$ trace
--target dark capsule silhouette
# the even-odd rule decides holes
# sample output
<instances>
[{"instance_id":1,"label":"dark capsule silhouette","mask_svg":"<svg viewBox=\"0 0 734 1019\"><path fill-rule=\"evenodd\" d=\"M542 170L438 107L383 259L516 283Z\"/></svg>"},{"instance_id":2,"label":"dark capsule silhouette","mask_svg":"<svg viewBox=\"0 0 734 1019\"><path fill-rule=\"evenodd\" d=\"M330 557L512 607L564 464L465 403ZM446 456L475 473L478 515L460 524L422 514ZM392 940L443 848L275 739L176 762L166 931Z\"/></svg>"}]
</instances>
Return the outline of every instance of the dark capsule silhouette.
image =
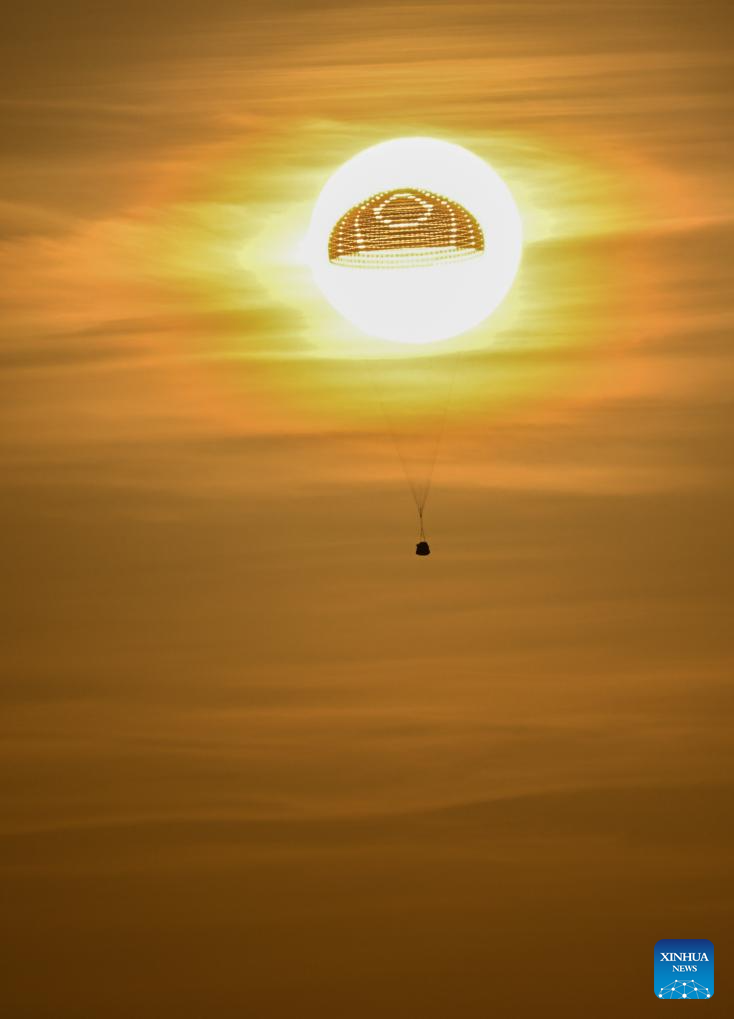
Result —
<instances>
[{"instance_id":1,"label":"dark capsule silhouette","mask_svg":"<svg viewBox=\"0 0 734 1019\"><path fill-rule=\"evenodd\" d=\"M426 556L430 555L430 548L427 541L422 540L417 543L416 548L416 555L422 556Z\"/></svg>"}]
</instances>

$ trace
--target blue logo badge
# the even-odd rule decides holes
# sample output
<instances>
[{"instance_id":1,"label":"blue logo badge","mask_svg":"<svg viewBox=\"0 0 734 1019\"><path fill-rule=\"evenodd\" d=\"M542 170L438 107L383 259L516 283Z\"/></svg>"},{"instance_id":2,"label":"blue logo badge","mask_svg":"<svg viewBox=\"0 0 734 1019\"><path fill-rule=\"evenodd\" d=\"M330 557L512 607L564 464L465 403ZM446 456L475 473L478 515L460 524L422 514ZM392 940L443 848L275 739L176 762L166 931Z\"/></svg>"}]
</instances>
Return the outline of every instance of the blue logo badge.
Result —
<instances>
[{"instance_id":1,"label":"blue logo badge","mask_svg":"<svg viewBox=\"0 0 734 1019\"><path fill-rule=\"evenodd\" d=\"M661 939L655 946L655 961L654 965L655 995L661 999L699 1000L711 998L714 992L714 947L711 941L704 939Z\"/></svg>"}]
</instances>

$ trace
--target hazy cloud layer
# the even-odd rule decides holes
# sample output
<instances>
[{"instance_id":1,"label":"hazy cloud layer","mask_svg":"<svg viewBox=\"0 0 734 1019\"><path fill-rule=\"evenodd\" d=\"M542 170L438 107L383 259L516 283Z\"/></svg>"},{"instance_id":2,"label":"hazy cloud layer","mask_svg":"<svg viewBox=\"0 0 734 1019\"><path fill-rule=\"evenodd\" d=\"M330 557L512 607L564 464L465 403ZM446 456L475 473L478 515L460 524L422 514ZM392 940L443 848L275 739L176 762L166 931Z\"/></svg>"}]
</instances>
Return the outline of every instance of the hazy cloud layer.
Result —
<instances>
[{"instance_id":1,"label":"hazy cloud layer","mask_svg":"<svg viewBox=\"0 0 734 1019\"><path fill-rule=\"evenodd\" d=\"M12 13L3 39L0 366L3 490L2 860L7 874L4 1014L14 1017L382 1017L562 1014L643 1014L653 942L677 930L724 943L730 927L732 390L731 11L725 3L368 5L189 3L25 7ZM410 494L355 338L317 295L297 252L313 201L331 169L369 143L407 132L451 137L488 157L508 179L524 215L528 246L509 302L461 355L427 518L436 554L424 562L411 555L416 526ZM435 416L452 363L450 355L379 367L401 442ZM422 372L426 387L411 405L406 386ZM620 943L630 955L617 973Z\"/></svg>"}]
</instances>

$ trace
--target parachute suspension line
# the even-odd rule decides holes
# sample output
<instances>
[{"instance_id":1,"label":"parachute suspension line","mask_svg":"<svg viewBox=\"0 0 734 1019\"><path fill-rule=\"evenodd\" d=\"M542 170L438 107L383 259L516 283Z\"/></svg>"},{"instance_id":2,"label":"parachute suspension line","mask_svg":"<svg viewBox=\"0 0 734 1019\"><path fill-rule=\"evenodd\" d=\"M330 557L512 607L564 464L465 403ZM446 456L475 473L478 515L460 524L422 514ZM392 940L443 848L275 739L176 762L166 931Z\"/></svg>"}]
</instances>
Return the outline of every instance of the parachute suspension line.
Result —
<instances>
[{"instance_id":1,"label":"parachute suspension line","mask_svg":"<svg viewBox=\"0 0 734 1019\"><path fill-rule=\"evenodd\" d=\"M380 406L383 419L389 432L392 443L400 461L404 474L410 488L412 496L420 515L425 502L425 496L421 499L420 490L412 476L401 445L395 430L392 418L388 410L376 377L376 371L369 357L367 359L368 369L370 380L374 394Z\"/></svg>"},{"instance_id":2,"label":"parachute suspension line","mask_svg":"<svg viewBox=\"0 0 734 1019\"><path fill-rule=\"evenodd\" d=\"M443 441L449 410L452 404L458 365L463 353L461 349L453 355L450 376L449 390L443 405L440 422L437 432L432 455L428 469L424 493L419 505L419 512L422 527L422 515L432 487L433 477L439 454Z\"/></svg>"},{"instance_id":3,"label":"parachute suspension line","mask_svg":"<svg viewBox=\"0 0 734 1019\"><path fill-rule=\"evenodd\" d=\"M423 512L432 487L433 477L440 450L442 446L448 418L448 414L453 402L454 391L459 365L463 358L464 351L462 347L458 351L454 352L450 374L449 389L444 402L439 426L436 434L436 438L427 473L425 487L421 498L416 498L421 526L421 536L424 537L423 530Z\"/></svg>"},{"instance_id":4,"label":"parachute suspension line","mask_svg":"<svg viewBox=\"0 0 734 1019\"><path fill-rule=\"evenodd\" d=\"M417 508L420 530L417 554L423 556L431 553L426 539L424 521L424 511L432 485L433 476L445 433L449 410L452 404L459 364L463 357L464 349L458 349L452 357L448 392L443 403L439 423L428 464L424 482L420 484L413 476L397 434L392 417L388 410L378 382L375 368L368 357L368 372L373 391L381 407L382 415Z\"/></svg>"}]
</instances>

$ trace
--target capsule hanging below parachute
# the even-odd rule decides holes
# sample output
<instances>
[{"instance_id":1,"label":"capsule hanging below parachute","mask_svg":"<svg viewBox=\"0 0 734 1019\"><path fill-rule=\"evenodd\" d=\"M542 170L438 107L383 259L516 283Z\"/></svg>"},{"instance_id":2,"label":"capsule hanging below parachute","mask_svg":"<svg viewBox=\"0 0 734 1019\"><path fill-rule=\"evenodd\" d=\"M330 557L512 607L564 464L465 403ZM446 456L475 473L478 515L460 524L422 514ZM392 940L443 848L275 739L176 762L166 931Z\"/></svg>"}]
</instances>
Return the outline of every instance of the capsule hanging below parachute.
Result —
<instances>
[{"instance_id":1,"label":"capsule hanging below parachute","mask_svg":"<svg viewBox=\"0 0 734 1019\"><path fill-rule=\"evenodd\" d=\"M495 171L479 157L456 144L421 137L396 139L368 148L340 167L325 184L314 210L309 240L311 266L318 286L335 309L367 335L403 344L427 344L455 337L479 324L498 306L510 288L518 268L522 249L522 225L510 191ZM383 411L417 507L420 529L415 555L424 557L432 554L424 531L423 516L452 393L457 352L436 350L435 357L442 367L452 362L447 389L435 403L439 423L418 472L411 472L412 450L406 454L380 395ZM424 430L414 433L425 444Z\"/></svg>"},{"instance_id":2,"label":"capsule hanging below parachute","mask_svg":"<svg viewBox=\"0 0 734 1019\"><path fill-rule=\"evenodd\" d=\"M340 217L329 235L328 252L330 263L341 267L348 272L370 270L396 270L420 267L432 267L442 262L464 260L482 255L485 246L483 232L475 217L460 204L445 196L422 189L406 186L376 193L355 205ZM411 485L417 506L421 529L416 551L417 556L430 556L430 549L423 530L423 512L430 487L429 475L421 498L415 486Z\"/></svg>"}]
</instances>

